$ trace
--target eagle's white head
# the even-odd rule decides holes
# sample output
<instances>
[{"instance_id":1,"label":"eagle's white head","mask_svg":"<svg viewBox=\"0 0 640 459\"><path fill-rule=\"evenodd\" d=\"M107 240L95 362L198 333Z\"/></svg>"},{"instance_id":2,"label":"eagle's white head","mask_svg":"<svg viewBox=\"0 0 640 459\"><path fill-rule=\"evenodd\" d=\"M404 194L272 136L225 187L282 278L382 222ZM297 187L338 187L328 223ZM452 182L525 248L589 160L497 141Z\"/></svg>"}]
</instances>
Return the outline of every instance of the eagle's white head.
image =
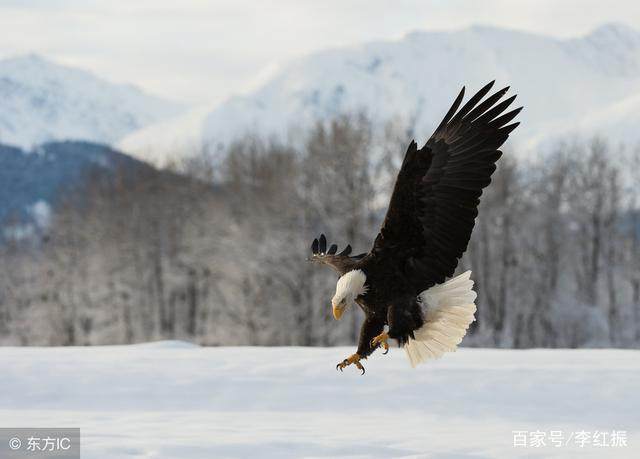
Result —
<instances>
[{"instance_id":1,"label":"eagle's white head","mask_svg":"<svg viewBox=\"0 0 640 459\"><path fill-rule=\"evenodd\" d=\"M357 269L348 272L340 277L337 283L336 292L332 299L332 305L334 318L339 321L346 308L350 303L354 302L357 297L367 292L367 287L365 286L366 276L362 270Z\"/></svg>"}]
</instances>

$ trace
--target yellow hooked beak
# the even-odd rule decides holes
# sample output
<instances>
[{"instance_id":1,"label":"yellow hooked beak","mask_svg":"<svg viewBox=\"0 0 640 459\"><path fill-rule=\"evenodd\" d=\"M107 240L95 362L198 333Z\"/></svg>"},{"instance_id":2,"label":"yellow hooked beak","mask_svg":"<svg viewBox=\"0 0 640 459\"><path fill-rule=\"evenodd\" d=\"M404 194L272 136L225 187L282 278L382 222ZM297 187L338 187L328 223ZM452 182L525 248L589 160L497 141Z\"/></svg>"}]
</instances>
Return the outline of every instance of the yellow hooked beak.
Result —
<instances>
[{"instance_id":1,"label":"yellow hooked beak","mask_svg":"<svg viewBox=\"0 0 640 459\"><path fill-rule=\"evenodd\" d=\"M340 320L340 319L343 314L346 307L346 302L345 304L344 302L337 305L332 305L333 309L333 315L335 319L336 320Z\"/></svg>"}]
</instances>

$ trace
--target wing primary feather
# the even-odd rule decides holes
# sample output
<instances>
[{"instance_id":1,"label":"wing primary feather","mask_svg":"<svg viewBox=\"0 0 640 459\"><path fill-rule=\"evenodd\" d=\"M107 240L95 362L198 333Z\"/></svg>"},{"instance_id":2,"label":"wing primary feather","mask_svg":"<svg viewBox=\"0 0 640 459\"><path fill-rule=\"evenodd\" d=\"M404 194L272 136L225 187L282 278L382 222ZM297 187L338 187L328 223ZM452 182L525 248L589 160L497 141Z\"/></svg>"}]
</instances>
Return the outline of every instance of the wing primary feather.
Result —
<instances>
[{"instance_id":1,"label":"wing primary feather","mask_svg":"<svg viewBox=\"0 0 640 459\"><path fill-rule=\"evenodd\" d=\"M454 124L460 121L468 112L472 110L479 101L488 93L495 82L495 79L482 88L470 99L469 99L456 115L452 118L451 123Z\"/></svg>"},{"instance_id":2,"label":"wing primary feather","mask_svg":"<svg viewBox=\"0 0 640 459\"><path fill-rule=\"evenodd\" d=\"M496 128L504 126L517 116L521 111L524 107L520 107L513 110L497 118L490 123L490 126Z\"/></svg>"},{"instance_id":3,"label":"wing primary feather","mask_svg":"<svg viewBox=\"0 0 640 459\"><path fill-rule=\"evenodd\" d=\"M516 122L509 125L502 127L499 131L500 134L503 135L508 136L508 134L512 132L515 128L519 126L520 122Z\"/></svg>"},{"instance_id":4,"label":"wing primary feather","mask_svg":"<svg viewBox=\"0 0 640 459\"><path fill-rule=\"evenodd\" d=\"M313 256L307 260L318 262L329 266L336 272L341 275L353 269L364 255L355 257L348 256L352 250L350 245L347 245L343 251L339 254L336 254L338 248L337 244L331 244L327 252L327 247L328 243L325 235L321 234L319 238L314 239L311 245Z\"/></svg>"},{"instance_id":5,"label":"wing primary feather","mask_svg":"<svg viewBox=\"0 0 640 459\"><path fill-rule=\"evenodd\" d=\"M326 248L327 242L326 238L324 234L321 234L319 242L319 247L320 253L326 253Z\"/></svg>"},{"instance_id":6,"label":"wing primary feather","mask_svg":"<svg viewBox=\"0 0 640 459\"><path fill-rule=\"evenodd\" d=\"M513 95L496 105L474 120L475 123L484 124L489 122L495 118L499 115L516 99L517 95Z\"/></svg>"},{"instance_id":7,"label":"wing primary feather","mask_svg":"<svg viewBox=\"0 0 640 459\"><path fill-rule=\"evenodd\" d=\"M440 132L443 127L448 123L451 118L455 113L460 105L464 97L465 91L465 87L463 86L459 94L438 127L436 129L434 132Z\"/></svg>"},{"instance_id":8,"label":"wing primary feather","mask_svg":"<svg viewBox=\"0 0 640 459\"><path fill-rule=\"evenodd\" d=\"M507 86L490 96L477 106L470 112L464 117L464 120L470 120L472 121L482 114L491 107L507 93L509 87Z\"/></svg>"}]
</instances>

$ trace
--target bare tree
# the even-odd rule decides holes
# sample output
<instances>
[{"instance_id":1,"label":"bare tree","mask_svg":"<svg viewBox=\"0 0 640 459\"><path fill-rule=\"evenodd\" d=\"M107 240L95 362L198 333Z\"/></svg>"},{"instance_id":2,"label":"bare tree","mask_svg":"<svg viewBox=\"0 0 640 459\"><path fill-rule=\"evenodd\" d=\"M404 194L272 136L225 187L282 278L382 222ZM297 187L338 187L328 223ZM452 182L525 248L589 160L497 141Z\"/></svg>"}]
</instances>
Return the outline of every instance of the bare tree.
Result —
<instances>
[{"instance_id":1,"label":"bare tree","mask_svg":"<svg viewBox=\"0 0 640 459\"><path fill-rule=\"evenodd\" d=\"M307 345L345 344L355 341L360 320L357 307L344 322L333 322L329 301L335 287L335 273L306 264L310 241L322 231L338 244L351 243L357 251L367 251L383 217L395 177L406 147L407 131L399 122L376 134L365 117L353 115L316 125L303 145L296 147L249 137L213 154L196 152L192 158L163 170L147 168L88 174L84 183L60 201L47 228L37 233L18 220L4 222L0 256L0 343L7 344L78 345L146 341L154 339L190 339L204 344ZM482 201L476 228L460 269L472 269L478 293L478 322L466 344L504 347L612 345L640 346L640 149L622 166L611 159L620 154L599 139L587 144L564 144L527 162L515 152L506 152Z\"/></svg>"}]
</instances>

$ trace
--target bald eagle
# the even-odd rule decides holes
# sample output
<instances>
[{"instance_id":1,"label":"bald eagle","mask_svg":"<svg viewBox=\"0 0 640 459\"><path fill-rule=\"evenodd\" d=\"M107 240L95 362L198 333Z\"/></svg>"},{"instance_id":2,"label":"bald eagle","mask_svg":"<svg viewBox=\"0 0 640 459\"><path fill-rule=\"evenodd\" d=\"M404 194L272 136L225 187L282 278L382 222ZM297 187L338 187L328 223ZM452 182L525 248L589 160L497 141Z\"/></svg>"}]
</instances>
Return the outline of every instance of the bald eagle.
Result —
<instances>
[{"instance_id":1,"label":"bald eagle","mask_svg":"<svg viewBox=\"0 0 640 459\"><path fill-rule=\"evenodd\" d=\"M378 348L389 349L388 340L395 339L404 348L412 366L455 350L475 318L476 306L470 271L451 278L469 242L483 189L489 185L498 160L502 154L499 149L519 123L510 123L523 107L505 112L517 96L501 100L509 88L502 89L482 100L494 85L491 81L460 107L464 97L464 86L438 127L423 147L419 149L415 141L411 141L398 174L385 219L370 252L352 257L350 244L339 253L335 244L327 248L327 238L323 235L313 241L310 261L328 265L340 275L332 301L334 319L339 320L348 306L355 301L367 316L362 326L356 353L341 361L336 368L342 370L350 364L365 373L362 362Z\"/></svg>"}]
</instances>

